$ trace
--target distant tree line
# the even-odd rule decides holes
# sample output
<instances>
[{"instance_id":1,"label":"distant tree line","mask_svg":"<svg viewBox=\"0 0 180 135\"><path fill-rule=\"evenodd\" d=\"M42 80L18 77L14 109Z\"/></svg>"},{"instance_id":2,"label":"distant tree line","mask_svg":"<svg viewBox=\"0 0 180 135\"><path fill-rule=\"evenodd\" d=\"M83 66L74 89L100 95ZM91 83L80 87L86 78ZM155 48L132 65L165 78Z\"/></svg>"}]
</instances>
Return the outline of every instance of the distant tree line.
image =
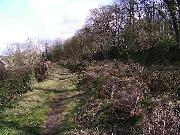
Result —
<instances>
[{"instance_id":1,"label":"distant tree line","mask_svg":"<svg viewBox=\"0 0 180 135\"><path fill-rule=\"evenodd\" d=\"M53 60L66 60L99 59L114 59L119 58L127 60L131 60L133 58L144 61L148 61L155 56L154 60L168 57L176 57L171 55L180 48L180 5L179 0L117 0L111 5L104 6L94 9L92 9L84 26L79 30L75 34L72 38L66 40L64 43L60 42L56 42L54 46L51 50L49 54Z\"/></svg>"}]
</instances>

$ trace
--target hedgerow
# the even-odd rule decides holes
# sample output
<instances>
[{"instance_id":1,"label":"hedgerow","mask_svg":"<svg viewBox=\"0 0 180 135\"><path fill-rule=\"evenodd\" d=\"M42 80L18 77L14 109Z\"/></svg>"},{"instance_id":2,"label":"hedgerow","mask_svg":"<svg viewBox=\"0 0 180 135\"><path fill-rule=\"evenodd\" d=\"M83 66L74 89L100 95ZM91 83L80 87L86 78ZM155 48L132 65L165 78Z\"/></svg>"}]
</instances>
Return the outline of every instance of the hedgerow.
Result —
<instances>
[{"instance_id":1,"label":"hedgerow","mask_svg":"<svg viewBox=\"0 0 180 135\"><path fill-rule=\"evenodd\" d=\"M26 67L22 67L22 68L13 69L9 70L6 70L2 73L5 73L1 76L3 76L2 80L0 82L0 106L4 105L13 99L19 96L24 93L25 93L29 90L31 90L31 71L30 69Z\"/></svg>"}]
</instances>

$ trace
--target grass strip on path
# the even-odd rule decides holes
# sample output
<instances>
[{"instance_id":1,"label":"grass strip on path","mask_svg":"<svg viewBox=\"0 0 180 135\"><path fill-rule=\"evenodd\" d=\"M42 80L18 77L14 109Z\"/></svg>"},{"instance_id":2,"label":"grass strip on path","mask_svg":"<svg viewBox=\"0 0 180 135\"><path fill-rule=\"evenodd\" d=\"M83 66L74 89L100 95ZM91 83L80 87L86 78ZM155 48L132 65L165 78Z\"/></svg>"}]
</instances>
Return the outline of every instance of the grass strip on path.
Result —
<instances>
[{"instance_id":1,"label":"grass strip on path","mask_svg":"<svg viewBox=\"0 0 180 135\"><path fill-rule=\"evenodd\" d=\"M73 78L71 74L61 75L61 73L65 72L60 69L54 69L54 70L51 74L51 78L41 83L35 83L33 86L33 90L25 94L14 102L12 103L11 108L7 108L5 111L0 114L0 135L38 135L42 132L43 128L43 126L45 126L48 119L50 113L53 111L52 106L54 103L54 99L57 99L60 95L63 99L64 98L68 96L68 92L74 90L75 86L72 82ZM59 111L55 112L56 114L60 116L60 114L64 112L62 111L57 112ZM62 107L63 109L63 106L56 106L58 107Z\"/></svg>"}]
</instances>

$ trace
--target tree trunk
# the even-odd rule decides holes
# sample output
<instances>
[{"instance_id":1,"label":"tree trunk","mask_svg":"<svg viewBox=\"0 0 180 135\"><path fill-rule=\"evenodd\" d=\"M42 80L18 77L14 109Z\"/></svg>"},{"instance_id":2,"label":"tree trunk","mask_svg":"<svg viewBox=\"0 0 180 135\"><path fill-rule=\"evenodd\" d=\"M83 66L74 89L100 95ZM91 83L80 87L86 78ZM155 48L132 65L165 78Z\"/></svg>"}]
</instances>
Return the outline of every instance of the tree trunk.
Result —
<instances>
[{"instance_id":1,"label":"tree trunk","mask_svg":"<svg viewBox=\"0 0 180 135\"><path fill-rule=\"evenodd\" d=\"M177 49L178 47L180 50L180 33L179 18L180 20L179 15L177 18L176 16L176 12L177 8L176 5L177 7L176 2L175 0L171 1L173 0L164 0L164 2L165 2L167 6L171 17L173 28L175 35ZM179 5L179 2L178 3Z\"/></svg>"}]
</instances>

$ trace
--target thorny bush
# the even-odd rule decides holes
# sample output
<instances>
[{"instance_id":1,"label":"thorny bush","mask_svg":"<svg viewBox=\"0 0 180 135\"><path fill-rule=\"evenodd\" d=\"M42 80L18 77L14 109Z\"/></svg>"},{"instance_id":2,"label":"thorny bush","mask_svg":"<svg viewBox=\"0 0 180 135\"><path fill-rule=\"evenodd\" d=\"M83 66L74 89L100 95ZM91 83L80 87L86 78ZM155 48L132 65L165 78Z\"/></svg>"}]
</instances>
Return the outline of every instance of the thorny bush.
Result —
<instances>
[{"instance_id":1,"label":"thorny bush","mask_svg":"<svg viewBox=\"0 0 180 135\"><path fill-rule=\"evenodd\" d=\"M167 70L162 71L158 69L148 69L137 64L132 63L128 64L116 63L96 63L92 66L87 67L85 71L80 74L79 89L87 92L90 91L92 96L83 100L84 105L82 105L80 110L83 110L79 117L81 122L84 121L82 125L86 125L90 119L90 123L96 122L97 115L88 115L90 112L94 114L98 113L98 106L101 106L99 102L100 99L107 100L112 103L109 109L110 114L112 115L110 124L114 125L113 130L111 129L105 129L117 134L121 133L132 134L140 133L145 135L147 134L151 135L164 134L178 134L180 133L178 129L179 119L180 112L176 109L178 105L177 102L178 101L175 92L179 88L180 80L179 71ZM112 117L116 117L118 121L116 127L114 122ZM168 100L171 104L165 104L161 101ZM86 103L95 104L88 107ZM159 105L153 106L153 102L155 102ZM143 104L145 101L150 103ZM164 121L165 125L162 125ZM127 126L125 128L123 124ZM119 125L120 123L120 127L117 127Z\"/></svg>"}]
</instances>

